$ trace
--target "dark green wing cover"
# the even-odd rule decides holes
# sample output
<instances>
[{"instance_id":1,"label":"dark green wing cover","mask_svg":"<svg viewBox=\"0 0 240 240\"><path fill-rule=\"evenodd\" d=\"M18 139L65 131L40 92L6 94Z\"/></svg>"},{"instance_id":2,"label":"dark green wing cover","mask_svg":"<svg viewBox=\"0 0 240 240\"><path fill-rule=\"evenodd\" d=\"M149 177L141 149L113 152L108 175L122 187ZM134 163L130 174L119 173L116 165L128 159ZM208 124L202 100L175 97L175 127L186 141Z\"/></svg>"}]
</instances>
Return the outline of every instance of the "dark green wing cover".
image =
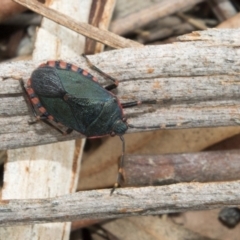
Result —
<instances>
[{"instance_id":1,"label":"dark green wing cover","mask_svg":"<svg viewBox=\"0 0 240 240\"><path fill-rule=\"evenodd\" d=\"M54 97L54 98L43 97L39 96L40 101L50 114L54 116L55 120L63 124L68 127L80 132L88 137L106 135L110 133L112 124L114 123L116 119L122 118L122 112L115 97L95 81L76 72L57 69L56 71L67 94L66 100Z\"/></svg>"},{"instance_id":2,"label":"dark green wing cover","mask_svg":"<svg viewBox=\"0 0 240 240\"><path fill-rule=\"evenodd\" d=\"M90 78L76 72L57 69L56 71L60 78L64 88L66 92L73 96L77 98L81 98L90 99L94 101L94 99L99 100L97 99L102 99L106 101L111 98L112 98L112 95L106 90L97 82L94 81Z\"/></svg>"},{"instance_id":3,"label":"dark green wing cover","mask_svg":"<svg viewBox=\"0 0 240 240\"><path fill-rule=\"evenodd\" d=\"M114 96L106 101L99 99L94 101L87 99L82 99L73 97L69 97L67 101L66 101L70 107L75 118L79 125L84 125L83 129L77 130L89 137L97 136L101 136L109 134L113 131L112 127L116 120L122 119L122 112Z\"/></svg>"}]
</instances>

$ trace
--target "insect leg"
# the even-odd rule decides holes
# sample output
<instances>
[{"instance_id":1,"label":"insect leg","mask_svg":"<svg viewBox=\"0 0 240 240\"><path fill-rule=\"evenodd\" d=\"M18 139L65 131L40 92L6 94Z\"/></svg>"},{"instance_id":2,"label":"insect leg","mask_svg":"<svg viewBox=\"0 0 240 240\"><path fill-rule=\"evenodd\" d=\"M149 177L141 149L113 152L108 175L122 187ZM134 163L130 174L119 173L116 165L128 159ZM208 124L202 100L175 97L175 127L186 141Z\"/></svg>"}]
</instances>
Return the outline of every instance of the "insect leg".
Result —
<instances>
[{"instance_id":1,"label":"insect leg","mask_svg":"<svg viewBox=\"0 0 240 240\"><path fill-rule=\"evenodd\" d=\"M115 79L109 75L105 73L97 67L90 62L90 61L85 54L82 54L82 55L86 60L89 66L89 67L98 72L106 79L107 79L113 82L112 84L106 86L105 89L109 91L113 89L117 88L119 83L118 80Z\"/></svg>"},{"instance_id":2,"label":"insect leg","mask_svg":"<svg viewBox=\"0 0 240 240\"><path fill-rule=\"evenodd\" d=\"M146 100L142 101L135 101L124 103L121 104L122 108L127 108L137 106L143 104L156 104L156 100Z\"/></svg>"},{"instance_id":3,"label":"insect leg","mask_svg":"<svg viewBox=\"0 0 240 240\"><path fill-rule=\"evenodd\" d=\"M130 124L128 124L129 129L130 128L141 129L155 129L155 130L159 129L163 129L175 127L184 125L189 123L192 121L184 121L186 122L179 123L175 123L163 124L148 126L137 126Z\"/></svg>"},{"instance_id":4,"label":"insect leg","mask_svg":"<svg viewBox=\"0 0 240 240\"><path fill-rule=\"evenodd\" d=\"M71 133L73 130L74 129L68 128L64 131L59 128L47 120L45 119L41 119L40 117L40 121L41 120L45 123L53 128L63 135L67 135Z\"/></svg>"},{"instance_id":5,"label":"insect leg","mask_svg":"<svg viewBox=\"0 0 240 240\"><path fill-rule=\"evenodd\" d=\"M118 173L116 183L115 183L113 188L111 190L110 195L112 195L116 188L120 186L121 179L123 178L122 174L122 170L124 165L125 147L125 141L123 136L120 136L120 138L122 142L122 153L119 165Z\"/></svg>"}]
</instances>

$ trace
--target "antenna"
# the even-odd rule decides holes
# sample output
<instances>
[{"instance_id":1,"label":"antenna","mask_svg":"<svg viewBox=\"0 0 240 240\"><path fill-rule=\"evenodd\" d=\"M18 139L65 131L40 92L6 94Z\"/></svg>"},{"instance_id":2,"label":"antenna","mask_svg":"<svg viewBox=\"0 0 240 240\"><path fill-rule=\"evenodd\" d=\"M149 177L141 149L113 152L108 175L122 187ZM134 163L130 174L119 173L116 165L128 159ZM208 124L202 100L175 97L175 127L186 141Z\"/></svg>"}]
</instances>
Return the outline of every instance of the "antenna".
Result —
<instances>
[{"instance_id":1,"label":"antenna","mask_svg":"<svg viewBox=\"0 0 240 240\"><path fill-rule=\"evenodd\" d=\"M188 122L180 123L164 124L160 125L144 126L137 126L130 124L128 124L129 129L130 128L141 129L157 129L155 130L160 129L174 127L183 125L184 124L189 123L189 120Z\"/></svg>"},{"instance_id":2,"label":"antenna","mask_svg":"<svg viewBox=\"0 0 240 240\"><path fill-rule=\"evenodd\" d=\"M119 165L117 178L116 181L116 182L111 190L110 195L112 195L116 188L118 188L120 185L121 178L123 178L122 173L123 166L124 162L125 152L125 140L122 134L121 136L119 136L122 142L122 153Z\"/></svg>"}]
</instances>

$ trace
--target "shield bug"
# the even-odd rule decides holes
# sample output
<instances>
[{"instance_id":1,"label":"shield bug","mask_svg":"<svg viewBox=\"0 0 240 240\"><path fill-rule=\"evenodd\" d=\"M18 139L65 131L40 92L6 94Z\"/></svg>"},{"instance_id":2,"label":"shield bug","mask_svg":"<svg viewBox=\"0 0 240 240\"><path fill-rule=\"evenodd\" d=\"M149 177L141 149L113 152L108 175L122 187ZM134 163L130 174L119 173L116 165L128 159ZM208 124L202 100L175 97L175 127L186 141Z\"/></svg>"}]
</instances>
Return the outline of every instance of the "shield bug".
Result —
<instances>
[{"instance_id":1,"label":"shield bug","mask_svg":"<svg viewBox=\"0 0 240 240\"><path fill-rule=\"evenodd\" d=\"M69 128L64 132L57 128L60 132L67 134L74 130L79 132L89 138L93 138L102 137L108 135L112 136L119 135L122 142L122 153L117 183L114 186L118 186L119 179L125 151L125 144L123 136L129 127L134 128L146 128L145 126L135 126L128 124L121 109L134 106L144 103L155 103L155 101L136 101L124 103L120 103L119 99L110 91L118 86L118 81L105 73L92 64L85 55L83 55L92 69L97 71L113 83L104 88L97 82L96 78L83 69L72 64L61 61L49 61L39 66L32 74L25 89L22 81L22 86L31 104L33 112L36 118L41 120L56 127L51 121L55 121ZM160 126L152 126L147 128L160 128Z\"/></svg>"}]
</instances>

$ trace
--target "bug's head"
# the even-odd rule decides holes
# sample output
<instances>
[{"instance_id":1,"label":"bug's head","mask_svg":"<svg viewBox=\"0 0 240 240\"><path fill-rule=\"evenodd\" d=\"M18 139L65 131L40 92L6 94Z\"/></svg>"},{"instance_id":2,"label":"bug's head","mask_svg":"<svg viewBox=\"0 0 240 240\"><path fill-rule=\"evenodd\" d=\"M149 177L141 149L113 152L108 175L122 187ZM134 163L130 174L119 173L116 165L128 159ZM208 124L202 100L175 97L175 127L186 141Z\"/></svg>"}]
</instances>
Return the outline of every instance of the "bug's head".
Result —
<instances>
[{"instance_id":1,"label":"bug's head","mask_svg":"<svg viewBox=\"0 0 240 240\"><path fill-rule=\"evenodd\" d=\"M114 136L115 135L120 135L120 136L124 134L125 134L126 130L127 132L128 126L125 119L120 119L116 121L115 121L114 125L113 123L112 134L110 135Z\"/></svg>"}]
</instances>

